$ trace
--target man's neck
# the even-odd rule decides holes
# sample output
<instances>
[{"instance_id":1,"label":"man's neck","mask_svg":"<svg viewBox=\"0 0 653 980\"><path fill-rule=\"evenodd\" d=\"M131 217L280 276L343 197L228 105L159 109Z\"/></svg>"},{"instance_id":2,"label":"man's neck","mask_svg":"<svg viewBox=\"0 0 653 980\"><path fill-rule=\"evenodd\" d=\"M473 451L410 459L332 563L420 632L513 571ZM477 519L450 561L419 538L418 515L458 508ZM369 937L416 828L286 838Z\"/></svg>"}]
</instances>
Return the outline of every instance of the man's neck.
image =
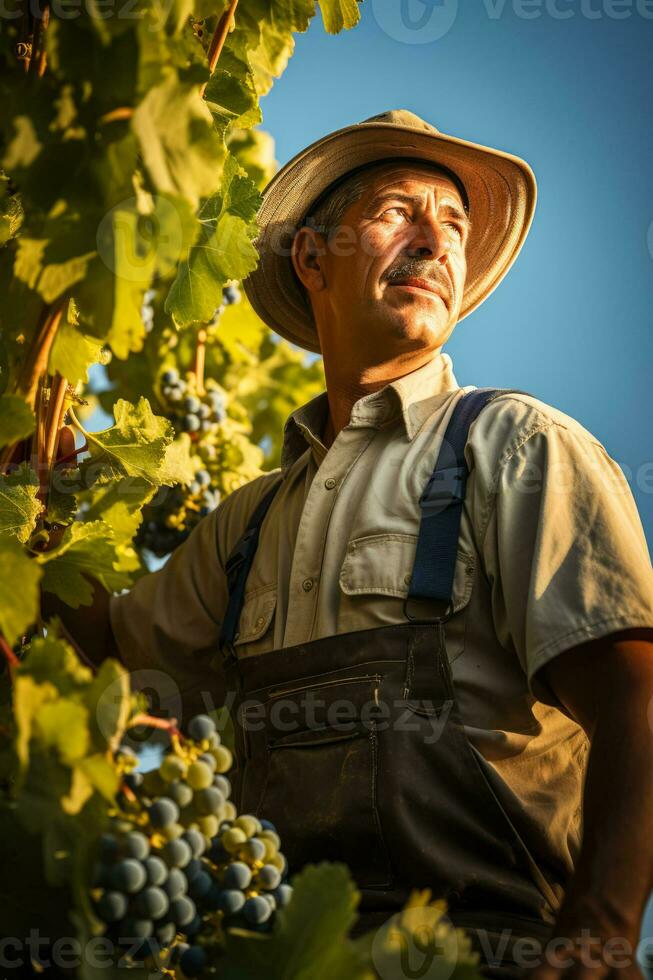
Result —
<instances>
[{"instance_id":1,"label":"man's neck","mask_svg":"<svg viewBox=\"0 0 653 980\"><path fill-rule=\"evenodd\" d=\"M441 350L432 350L407 360L395 360L368 368L344 370L335 358L329 358L325 355L324 362L329 411L322 439L324 445L328 449L340 431L349 423L353 406L360 398L382 389L393 382L417 370L438 356Z\"/></svg>"}]
</instances>

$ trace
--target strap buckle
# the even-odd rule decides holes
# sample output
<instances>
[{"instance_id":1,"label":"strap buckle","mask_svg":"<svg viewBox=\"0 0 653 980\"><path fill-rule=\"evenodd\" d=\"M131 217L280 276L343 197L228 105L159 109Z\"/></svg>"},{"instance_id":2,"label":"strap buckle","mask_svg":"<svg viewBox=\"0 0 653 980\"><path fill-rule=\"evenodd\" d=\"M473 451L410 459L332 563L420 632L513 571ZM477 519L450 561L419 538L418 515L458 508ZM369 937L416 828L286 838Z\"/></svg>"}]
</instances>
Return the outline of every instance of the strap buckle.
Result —
<instances>
[{"instance_id":1,"label":"strap buckle","mask_svg":"<svg viewBox=\"0 0 653 980\"><path fill-rule=\"evenodd\" d=\"M453 615L453 602L439 599L410 596L409 594L404 600L403 606L404 614L409 621L415 623L431 623L442 624L448 621ZM413 615L408 607L410 602L424 604L430 612ZM444 605L444 611L439 614L432 612L434 604Z\"/></svg>"},{"instance_id":2,"label":"strap buckle","mask_svg":"<svg viewBox=\"0 0 653 980\"><path fill-rule=\"evenodd\" d=\"M463 465L453 465L436 469L432 474L419 500L420 505L423 510L443 510L452 504L458 502L462 503L464 499L467 473L467 467Z\"/></svg>"}]
</instances>

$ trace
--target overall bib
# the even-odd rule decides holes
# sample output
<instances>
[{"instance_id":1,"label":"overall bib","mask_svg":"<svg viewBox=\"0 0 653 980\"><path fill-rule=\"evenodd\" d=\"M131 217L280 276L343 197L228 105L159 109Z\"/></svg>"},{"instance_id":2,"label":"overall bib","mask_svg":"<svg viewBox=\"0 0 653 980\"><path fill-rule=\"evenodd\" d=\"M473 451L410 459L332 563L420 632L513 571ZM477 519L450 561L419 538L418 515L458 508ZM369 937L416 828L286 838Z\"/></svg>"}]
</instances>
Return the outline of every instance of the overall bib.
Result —
<instances>
[{"instance_id":1,"label":"overall bib","mask_svg":"<svg viewBox=\"0 0 653 980\"><path fill-rule=\"evenodd\" d=\"M516 938L533 937L544 946L551 935L558 902L491 786L464 730L445 646L444 624L449 617L459 530L467 476L464 449L470 424L489 400L503 391L480 388L463 396L457 403L432 475L420 500L421 520L412 576L405 605L406 623L331 636L247 658L236 658L234 647L247 576L256 550L260 528L279 483L263 498L227 564L230 597L220 640L228 689L237 693L232 710L236 741L233 798L239 812L256 814L275 823L291 874L308 862L339 861L347 864L362 896L356 933L377 927L402 908L413 888L430 888L433 898L446 898L451 922L468 930L473 944L480 951L488 976L520 977L529 971L517 967L510 953ZM511 932L502 956L493 958L503 929Z\"/></svg>"}]
</instances>

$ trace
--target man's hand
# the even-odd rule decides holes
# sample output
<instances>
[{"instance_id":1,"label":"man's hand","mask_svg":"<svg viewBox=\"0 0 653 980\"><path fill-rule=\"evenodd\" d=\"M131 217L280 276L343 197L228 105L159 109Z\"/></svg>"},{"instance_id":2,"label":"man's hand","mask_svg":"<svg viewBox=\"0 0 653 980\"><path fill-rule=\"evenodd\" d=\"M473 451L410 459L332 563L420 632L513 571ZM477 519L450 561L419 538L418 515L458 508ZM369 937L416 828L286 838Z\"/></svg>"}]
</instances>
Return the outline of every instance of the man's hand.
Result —
<instances>
[{"instance_id":1,"label":"man's hand","mask_svg":"<svg viewBox=\"0 0 653 980\"><path fill-rule=\"evenodd\" d=\"M591 742L583 802L583 837L580 853L553 932L559 944L560 953L548 952L543 963L529 975L529 980L641 980L642 974L636 959L642 916L653 885L653 629L631 629L567 650L542 668L539 676L584 729Z\"/></svg>"}]
</instances>

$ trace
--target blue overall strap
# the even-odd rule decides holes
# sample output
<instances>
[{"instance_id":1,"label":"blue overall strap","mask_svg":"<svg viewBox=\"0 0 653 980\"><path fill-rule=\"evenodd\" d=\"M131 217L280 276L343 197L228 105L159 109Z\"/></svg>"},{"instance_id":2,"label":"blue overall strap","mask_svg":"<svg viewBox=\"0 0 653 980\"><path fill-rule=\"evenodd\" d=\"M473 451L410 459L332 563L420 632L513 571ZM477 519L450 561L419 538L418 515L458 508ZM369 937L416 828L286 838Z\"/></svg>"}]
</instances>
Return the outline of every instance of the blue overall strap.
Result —
<instances>
[{"instance_id":1,"label":"blue overall strap","mask_svg":"<svg viewBox=\"0 0 653 980\"><path fill-rule=\"evenodd\" d=\"M479 388L467 393L457 402L445 433L435 467L420 499L421 518L414 564L407 598L404 607L408 619L422 618L410 614L409 602L416 600L434 600L444 604L444 615L432 618L447 619L452 613L452 596L460 527L467 480L469 473L464 454L469 428L487 403L500 395L517 390L509 389Z\"/></svg>"},{"instance_id":2,"label":"blue overall strap","mask_svg":"<svg viewBox=\"0 0 653 980\"><path fill-rule=\"evenodd\" d=\"M225 657L233 653L233 645L236 638L245 592L247 578L252 565L258 544L261 526L274 497L281 484L281 479L264 495L252 514L243 535L237 543L228 558L225 570L227 577L229 597L219 639L219 647Z\"/></svg>"}]
</instances>

